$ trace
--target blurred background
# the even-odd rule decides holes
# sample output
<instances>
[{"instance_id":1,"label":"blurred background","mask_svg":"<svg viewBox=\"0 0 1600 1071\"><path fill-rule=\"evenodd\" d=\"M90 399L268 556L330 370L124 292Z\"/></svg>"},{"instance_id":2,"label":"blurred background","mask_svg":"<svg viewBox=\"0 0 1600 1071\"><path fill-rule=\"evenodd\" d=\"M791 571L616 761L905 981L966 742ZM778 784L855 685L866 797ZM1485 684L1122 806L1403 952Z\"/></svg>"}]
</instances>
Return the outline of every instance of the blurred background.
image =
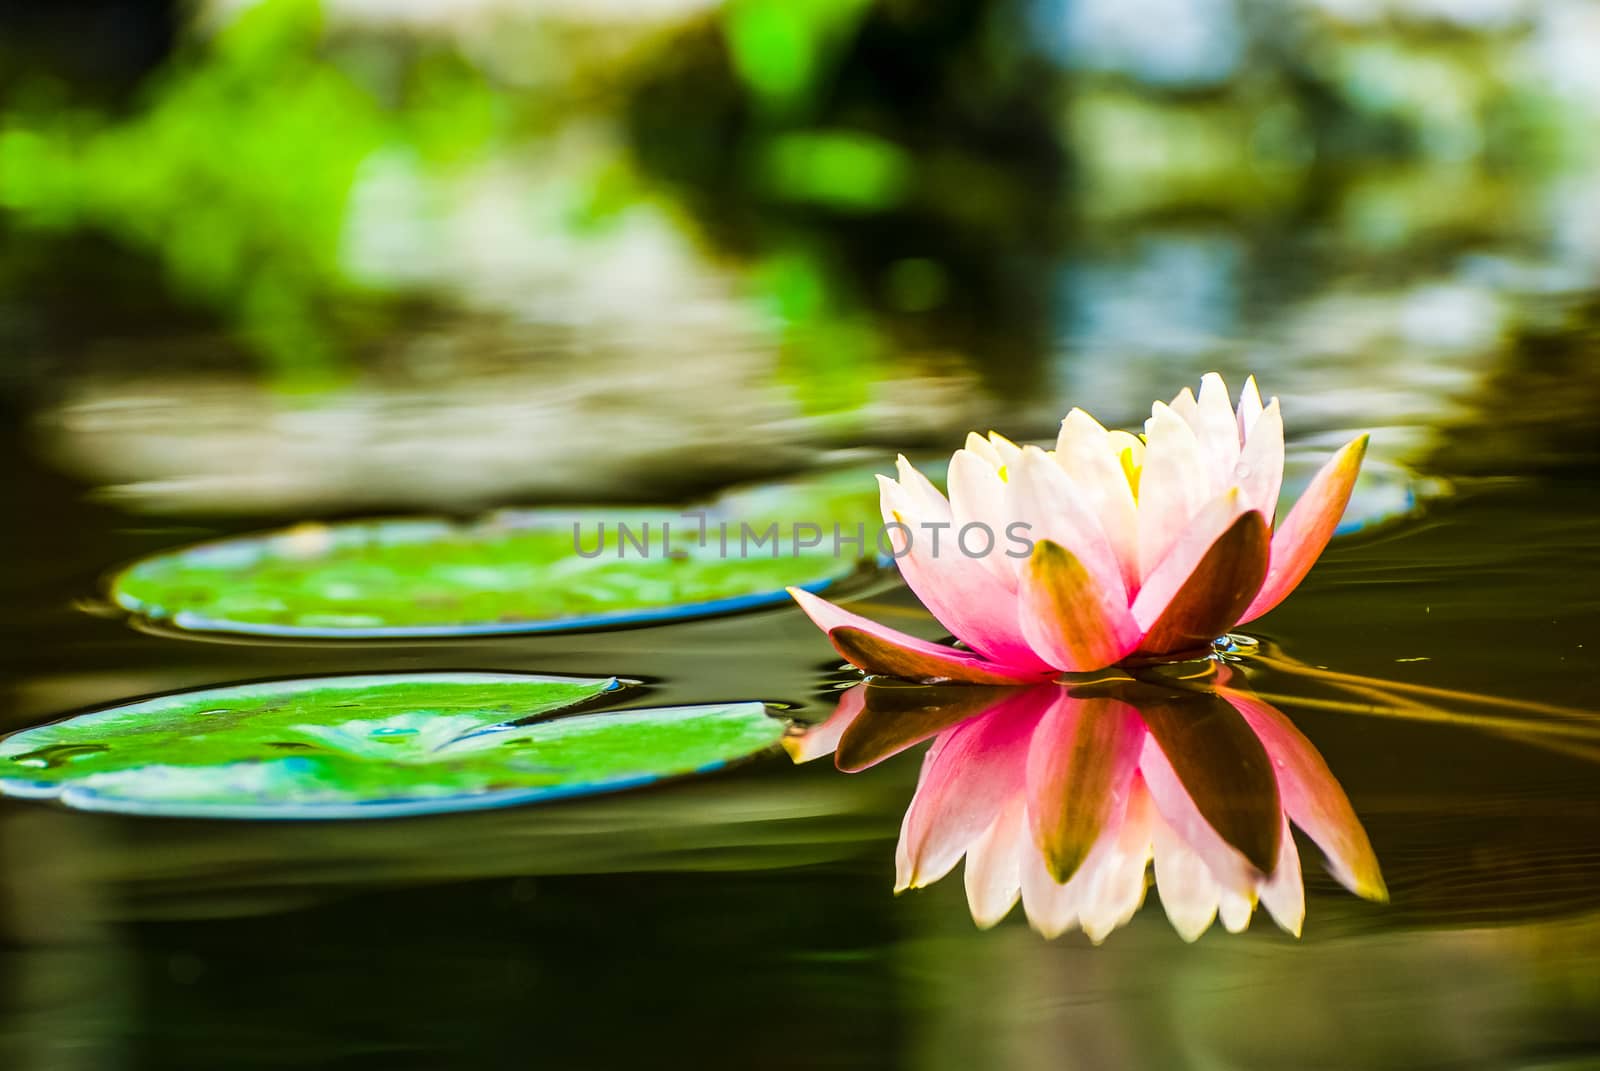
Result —
<instances>
[{"instance_id":1,"label":"blurred background","mask_svg":"<svg viewBox=\"0 0 1600 1071\"><path fill-rule=\"evenodd\" d=\"M27 452L122 509L161 514L323 515L386 508L472 509L506 501L656 497L808 466L847 446L946 447L970 426L1046 436L1071 404L1125 424L1207 368L1255 373L1286 402L1292 434L1374 426L1380 453L1422 464L1440 449L1438 432L1510 389L1538 392L1548 379L1527 460L1572 458L1558 418L1600 402L1586 350L1600 268L1600 7L1582 0L212 0L8 1L0 13L0 387ZM1452 472L1495 466L1476 456L1452 456Z\"/></svg>"}]
</instances>

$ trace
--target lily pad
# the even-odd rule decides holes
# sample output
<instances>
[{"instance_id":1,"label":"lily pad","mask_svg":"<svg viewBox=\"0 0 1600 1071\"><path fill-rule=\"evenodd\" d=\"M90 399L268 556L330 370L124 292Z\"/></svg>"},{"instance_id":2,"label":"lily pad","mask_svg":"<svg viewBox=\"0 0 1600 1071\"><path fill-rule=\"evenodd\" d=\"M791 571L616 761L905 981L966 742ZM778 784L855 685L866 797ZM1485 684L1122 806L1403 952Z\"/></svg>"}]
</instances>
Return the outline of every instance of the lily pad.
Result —
<instances>
[{"instance_id":1,"label":"lily pad","mask_svg":"<svg viewBox=\"0 0 1600 1071\"><path fill-rule=\"evenodd\" d=\"M788 604L787 585L818 591L888 563L877 543L880 521L875 473L893 471L888 463L738 489L704 505L620 510L505 510L468 523L423 519L314 524L195 545L139 561L113 577L109 592L117 605L146 619L184 631L324 639L419 638L543 632L649 624ZM1404 468L1368 459L1339 531L1347 535L1414 512L1425 486ZM1327 456L1326 451L1296 451L1289 455L1284 481L1285 512ZM943 461L919 466L935 483L943 483Z\"/></svg>"},{"instance_id":2,"label":"lily pad","mask_svg":"<svg viewBox=\"0 0 1600 1071\"><path fill-rule=\"evenodd\" d=\"M737 491L702 506L641 509L504 511L465 524L443 520L376 520L292 528L196 545L139 561L113 577L109 593L118 606L152 621L191 631L306 638L410 638L538 632L653 623L788 603L786 585L820 590L876 566L877 490L872 469L853 470Z\"/></svg>"},{"instance_id":3,"label":"lily pad","mask_svg":"<svg viewBox=\"0 0 1600 1071\"><path fill-rule=\"evenodd\" d=\"M315 678L208 689L149 699L21 731L0 740L0 794L53 799L82 810L220 818L357 818L474 810L624 789L670 777L705 772L765 750L781 740L786 727L758 702L556 715L618 688L617 681L508 674L444 673Z\"/></svg>"}]
</instances>

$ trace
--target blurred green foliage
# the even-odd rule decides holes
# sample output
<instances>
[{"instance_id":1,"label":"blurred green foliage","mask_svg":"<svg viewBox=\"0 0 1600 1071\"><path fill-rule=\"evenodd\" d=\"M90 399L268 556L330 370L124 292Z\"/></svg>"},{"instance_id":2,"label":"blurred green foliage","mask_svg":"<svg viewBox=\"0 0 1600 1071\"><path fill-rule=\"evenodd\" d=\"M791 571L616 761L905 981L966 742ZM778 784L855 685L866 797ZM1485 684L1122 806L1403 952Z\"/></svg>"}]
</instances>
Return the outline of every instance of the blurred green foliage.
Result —
<instances>
[{"instance_id":1,"label":"blurred green foliage","mask_svg":"<svg viewBox=\"0 0 1600 1071\"><path fill-rule=\"evenodd\" d=\"M498 100L468 66L448 56L428 57L389 101L324 55L322 21L317 0L274 0L252 6L210 38L180 55L150 83L141 109L120 122L77 111L15 112L0 119L0 202L26 226L100 229L159 257L176 292L219 313L289 386L316 386L339 374L343 347L381 323L381 307L341 271L341 246L350 193L363 163L379 150L400 151L442 167L472 156L496 132Z\"/></svg>"},{"instance_id":2,"label":"blurred green foliage","mask_svg":"<svg viewBox=\"0 0 1600 1071\"><path fill-rule=\"evenodd\" d=\"M777 115L791 115L814 103L817 93L832 79L839 53L871 6L871 0L732 0L724 11L724 30L732 67L767 112Z\"/></svg>"}]
</instances>

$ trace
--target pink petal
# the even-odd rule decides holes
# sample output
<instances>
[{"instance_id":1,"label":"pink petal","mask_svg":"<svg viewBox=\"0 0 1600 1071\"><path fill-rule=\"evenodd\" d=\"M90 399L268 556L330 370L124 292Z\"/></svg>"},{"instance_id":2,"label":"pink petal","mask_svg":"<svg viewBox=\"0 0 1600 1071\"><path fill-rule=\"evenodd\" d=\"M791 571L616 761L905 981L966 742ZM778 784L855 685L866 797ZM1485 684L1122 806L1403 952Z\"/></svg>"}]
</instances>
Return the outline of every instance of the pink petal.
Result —
<instances>
[{"instance_id":1,"label":"pink petal","mask_svg":"<svg viewBox=\"0 0 1600 1071\"><path fill-rule=\"evenodd\" d=\"M1145 732L1143 723L1130 705L1108 698L1075 699L1063 691L1039 723L1027 756L1027 798L1035 845L1044 857L1046 869L1059 884L1072 880L1104 833L1114 832L1125 811Z\"/></svg>"},{"instance_id":2,"label":"pink petal","mask_svg":"<svg viewBox=\"0 0 1600 1071\"><path fill-rule=\"evenodd\" d=\"M1242 492L1234 487L1209 501L1186 527L1167 555L1150 574L1132 605L1132 613L1140 628L1148 633L1157 625L1174 599L1190 585L1192 579L1204 581L1197 573L1214 548L1230 531L1246 511ZM1253 545L1250 540L1236 534L1229 539L1241 541L1236 548L1253 553ZM1202 606L1197 593L1189 602L1190 607ZM1218 634L1235 622L1229 620ZM1234 562L1232 568L1239 569L1243 563ZM1224 585L1228 590L1222 594L1230 594L1233 586ZM1216 606L1220 607L1222 597L1219 593Z\"/></svg>"},{"instance_id":3,"label":"pink petal","mask_svg":"<svg viewBox=\"0 0 1600 1071\"><path fill-rule=\"evenodd\" d=\"M881 502L885 525L907 525L910 534L893 526L889 530L902 578L927 608L953 634L985 658L1020 672L1049 669L1048 665L1034 653L1022 637L1016 616L1016 597L977 560L960 553L954 532L949 527L939 532L924 525L952 523L948 501L901 458L901 484L880 475ZM913 492L905 490L908 484L918 489Z\"/></svg>"},{"instance_id":4,"label":"pink petal","mask_svg":"<svg viewBox=\"0 0 1600 1071\"><path fill-rule=\"evenodd\" d=\"M926 757L914 796L903 821L897 860L897 891L932 883L947 874L971 845L989 828L1008 801L1023 792L1027 749L1034 729L1052 697L1047 689L1032 689L1009 698L984 715L968 720L937 737Z\"/></svg>"},{"instance_id":5,"label":"pink petal","mask_svg":"<svg viewBox=\"0 0 1600 1071\"><path fill-rule=\"evenodd\" d=\"M1282 712L1255 696L1232 688L1219 692L1246 719L1273 761L1286 814L1326 853L1330 871L1340 883L1358 895L1371 900L1386 901L1389 896L1371 843L1343 790L1313 745Z\"/></svg>"},{"instance_id":6,"label":"pink petal","mask_svg":"<svg viewBox=\"0 0 1600 1071\"><path fill-rule=\"evenodd\" d=\"M814 623L825 632L838 653L865 672L927 682L944 681L998 685L1035 681L1055 671L1017 670L956 649L902 633L844 609L802 589L792 587L787 590Z\"/></svg>"},{"instance_id":7,"label":"pink petal","mask_svg":"<svg viewBox=\"0 0 1600 1071\"><path fill-rule=\"evenodd\" d=\"M1087 672L1114 664L1138 646L1142 635L1129 609L1119 580L1111 591L1099 586L1088 570L1071 552L1048 540L1038 541L1021 574L1019 613L1021 630L1034 650L1061 671Z\"/></svg>"},{"instance_id":8,"label":"pink petal","mask_svg":"<svg viewBox=\"0 0 1600 1071\"><path fill-rule=\"evenodd\" d=\"M1251 510L1238 517L1187 570L1187 577L1145 632L1138 651L1155 654L1174 653L1203 647L1234 625L1259 589L1267 572L1270 538L1266 522L1260 513ZM1173 555L1181 555L1173 566L1173 576L1189 565L1189 544L1180 542ZM1151 586L1144 589L1156 599L1169 581L1160 568ZM1234 507L1226 502L1219 515L1224 515ZM1137 616L1141 609L1137 600L1133 612Z\"/></svg>"},{"instance_id":9,"label":"pink petal","mask_svg":"<svg viewBox=\"0 0 1600 1071\"><path fill-rule=\"evenodd\" d=\"M1274 608L1302 581L1331 538L1348 503L1367 447L1368 437L1364 435L1345 446L1320 470L1273 536L1269 570L1260 591L1240 619L1240 623L1251 621Z\"/></svg>"},{"instance_id":10,"label":"pink petal","mask_svg":"<svg viewBox=\"0 0 1600 1071\"><path fill-rule=\"evenodd\" d=\"M1157 403L1146 425L1147 442L1140 480L1137 520L1138 561L1144 585L1190 525L1190 521L1204 505L1210 481L1203 464L1198 442L1190 426L1172 409Z\"/></svg>"},{"instance_id":11,"label":"pink petal","mask_svg":"<svg viewBox=\"0 0 1600 1071\"><path fill-rule=\"evenodd\" d=\"M1015 463L1023 449L1009 439L997 432L991 431L988 436L988 440L1000 464L1008 466Z\"/></svg>"}]
</instances>

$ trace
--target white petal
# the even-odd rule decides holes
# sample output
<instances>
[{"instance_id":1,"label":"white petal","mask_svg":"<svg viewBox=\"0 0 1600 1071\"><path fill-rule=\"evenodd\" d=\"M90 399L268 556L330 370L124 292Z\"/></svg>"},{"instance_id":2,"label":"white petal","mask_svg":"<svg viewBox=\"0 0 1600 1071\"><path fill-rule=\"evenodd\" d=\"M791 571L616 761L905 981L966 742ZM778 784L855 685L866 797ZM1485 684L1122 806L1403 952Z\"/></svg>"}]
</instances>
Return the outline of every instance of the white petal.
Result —
<instances>
[{"instance_id":1,"label":"white petal","mask_svg":"<svg viewBox=\"0 0 1600 1071\"><path fill-rule=\"evenodd\" d=\"M1036 849L1023 853L1021 867L1021 899L1031 927L1047 938L1054 938L1077 927L1078 905L1078 894L1083 884L1075 878L1065 885L1058 884L1047 871L1042 853Z\"/></svg>"},{"instance_id":2,"label":"white petal","mask_svg":"<svg viewBox=\"0 0 1600 1071\"><path fill-rule=\"evenodd\" d=\"M1147 578L1166 555L1188 522L1208 499L1210 483L1203 466L1199 444L1190 426L1174 411L1158 403L1147 425L1147 443L1139 490L1137 515L1138 557L1141 578Z\"/></svg>"},{"instance_id":3,"label":"white petal","mask_svg":"<svg viewBox=\"0 0 1600 1071\"><path fill-rule=\"evenodd\" d=\"M1248 928L1255 906L1254 898L1233 890L1221 889L1219 896L1219 904L1218 913L1225 929L1230 933L1240 933Z\"/></svg>"},{"instance_id":4,"label":"white petal","mask_svg":"<svg viewBox=\"0 0 1600 1071\"><path fill-rule=\"evenodd\" d=\"M947 537L956 554L963 553L963 545L975 553L985 551L974 559L1008 589L1014 591L1017 585L1017 570L1013 560L1006 556L1006 526L1012 518L1007 514L1007 489L996 467L984 455L972 450L959 450L953 455L949 469L948 482L953 528ZM975 529L965 543L960 533L967 525L982 525L985 529Z\"/></svg>"},{"instance_id":5,"label":"white petal","mask_svg":"<svg viewBox=\"0 0 1600 1071\"><path fill-rule=\"evenodd\" d=\"M1244 496L1245 508L1258 510L1271 522L1275 516L1281 489L1285 460L1284 435L1279 401L1275 398L1258 417L1240 454L1234 474Z\"/></svg>"},{"instance_id":6,"label":"white petal","mask_svg":"<svg viewBox=\"0 0 1600 1071\"><path fill-rule=\"evenodd\" d=\"M1108 837L1103 858L1088 861L1097 864L1080 910L1080 921L1085 934L1097 945L1116 928L1127 923L1141 907L1147 890L1146 874L1151 858L1155 809L1141 778L1136 776L1131 784L1122 822L1114 837Z\"/></svg>"},{"instance_id":7,"label":"white petal","mask_svg":"<svg viewBox=\"0 0 1600 1071\"><path fill-rule=\"evenodd\" d=\"M1064 420L1058 437L1055 461L1080 491L1097 517L1121 568L1125 586L1130 590L1136 589L1139 581L1136 503L1121 461L1119 445L1092 416L1076 408Z\"/></svg>"},{"instance_id":8,"label":"white petal","mask_svg":"<svg viewBox=\"0 0 1600 1071\"><path fill-rule=\"evenodd\" d=\"M1237 419L1222 378L1217 373L1207 373L1202 381L1196 413L1191 422L1204 457L1212 493L1221 492L1233 479L1233 473L1240 457L1240 442Z\"/></svg>"},{"instance_id":9,"label":"white petal","mask_svg":"<svg viewBox=\"0 0 1600 1071\"><path fill-rule=\"evenodd\" d=\"M1024 810L1024 798L1020 793L1002 810L988 830L968 848L964 877L969 906L975 923L982 929L988 929L1002 920L1019 899L1021 887L1021 862L1024 851L1033 851Z\"/></svg>"},{"instance_id":10,"label":"white petal","mask_svg":"<svg viewBox=\"0 0 1600 1071\"><path fill-rule=\"evenodd\" d=\"M1089 499L1054 461L1038 447L1029 446L1022 450L1018 459L1009 469L1007 516L1028 525L1028 537L1035 542L1050 540L1070 551L1089 572L1098 588L1127 605L1129 601L1118 559ZM1022 559L1008 559L1020 571Z\"/></svg>"},{"instance_id":11,"label":"white petal","mask_svg":"<svg viewBox=\"0 0 1600 1071\"><path fill-rule=\"evenodd\" d=\"M1164 821L1157 818L1153 828L1153 852L1156 887L1164 909L1171 923L1185 941L1194 942L1209 928L1217 913L1220 891L1205 862L1186 845L1180 836Z\"/></svg>"},{"instance_id":12,"label":"white petal","mask_svg":"<svg viewBox=\"0 0 1600 1071\"><path fill-rule=\"evenodd\" d=\"M993 467L997 469L1003 463L990 441L974 432L969 432L965 444L965 449L980 456Z\"/></svg>"},{"instance_id":13,"label":"white petal","mask_svg":"<svg viewBox=\"0 0 1600 1071\"><path fill-rule=\"evenodd\" d=\"M1237 412L1237 418L1241 442L1247 442L1255 421L1263 411L1262 400L1254 375L1248 377L1241 394Z\"/></svg>"},{"instance_id":14,"label":"white petal","mask_svg":"<svg viewBox=\"0 0 1600 1071\"><path fill-rule=\"evenodd\" d=\"M1005 465L1014 464L1022 448L1004 436L996 432L990 431L988 438L989 442L1000 464Z\"/></svg>"},{"instance_id":15,"label":"white petal","mask_svg":"<svg viewBox=\"0 0 1600 1071\"><path fill-rule=\"evenodd\" d=\"M1301 934L1306 909L1302 874L1298 850L1295 844L1287 816L1285 817L1278 865L1272 877L1258 885L1261 903L1282 929L1297 937Z\"/></svg>"}]
</instances>

